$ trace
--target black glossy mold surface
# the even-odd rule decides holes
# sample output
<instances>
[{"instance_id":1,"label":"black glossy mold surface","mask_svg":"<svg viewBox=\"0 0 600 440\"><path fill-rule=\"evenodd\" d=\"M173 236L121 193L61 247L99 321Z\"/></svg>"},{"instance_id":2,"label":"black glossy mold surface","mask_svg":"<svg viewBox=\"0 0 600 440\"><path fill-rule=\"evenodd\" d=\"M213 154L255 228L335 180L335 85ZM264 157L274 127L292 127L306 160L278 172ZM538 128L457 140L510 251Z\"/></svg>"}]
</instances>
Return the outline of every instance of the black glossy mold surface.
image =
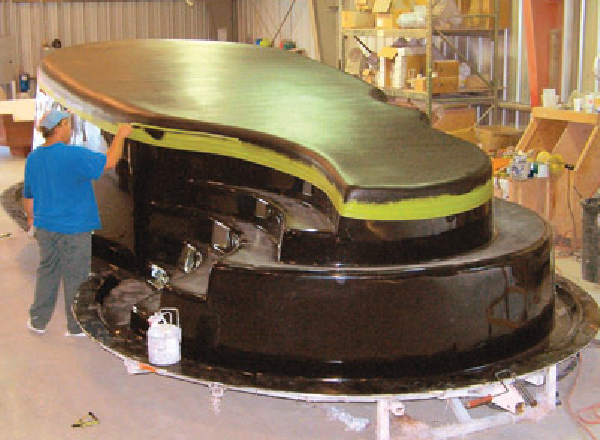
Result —
<instances>
[{"instance_id":1,"label":"black glossy mold surface","mask_svg":"<svg viewBox=\"0 0 600 440\"><path fill-rule=\"evenodd\" d=\"M525 374L557 363L584 348L595 337L600 319L597 306L592 298L579 287L569 281L559 277L555 285L554 327L547 341L543 346L475 368L458 371L439 371L429 374L405 375L402 368L388 370L384 375L370 370L367 375L356 374L349 376L331 374L326 376L313 376L297 371L285 374L269 371L264 372L250 364L244 365L227 362L219 363L219 359L211 359L207 362L183 357L182 361L172 366L158 368L167 375L201 383L218 382L233 389L252 390L257 393L268 394L281 391L305 394L362 396L427 392L466 387L496 380L496 373L509 368L516 375ZM95 301L98 280L90 280L82 288L74 306L76 314L85 332L107 350L120 357L148 364L146 339L125 328L109 330L100 316L100 307ZM150 297L147 302L153 302Z\"/></svg>"},{"instance_id":2,"label":"black glossy mold surface","mask_svg":"<svg viewBox=\"0 0 600 440\"><path fill-rule=\"evenodd\" d=\"M477 146L432 129L419 112L387 105L382 92L351 76L294 54L249 45L167 40L96 43L62 49L43 59L38 80L47 106L63 105L102 129L100 135L109 139L119 121L136 124L116 170L105 173L95 186L103 227L93 235L94 277L83 286L73 308L84 330L105 348L122 357L148 362L145 337L148 316L162 307L179 309L182 332L182 362L164 370L175 377L267 392L272 391L325 394L369 395L425 391L481 383L507 367L519 375L562 360L588 344L598 328L598 309L587 294L554 274L551 236L548 225L534 212L492 197L490 160ZM106 76L107 64L115 74Z\"/></svg>"}]
</instances>

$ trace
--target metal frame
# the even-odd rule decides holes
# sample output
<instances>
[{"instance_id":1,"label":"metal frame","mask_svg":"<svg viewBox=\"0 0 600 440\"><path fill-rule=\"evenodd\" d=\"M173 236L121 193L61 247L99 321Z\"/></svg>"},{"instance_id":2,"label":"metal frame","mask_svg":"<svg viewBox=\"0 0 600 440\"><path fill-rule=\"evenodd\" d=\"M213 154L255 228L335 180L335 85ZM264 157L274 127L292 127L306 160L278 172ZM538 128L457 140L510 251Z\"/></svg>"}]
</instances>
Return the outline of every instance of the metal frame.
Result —
<instances>
[{"instance_id":1,"label":"metal frame","mask_svg":"<svg viewBox=\"0 0 600 440\"><path fill-rule=\"evenodd\" d=\"M426 23L424 28L404 29L343 29L341 25L341 14L344 4L344 0L338 0L339 37L338 52L338 65L341 70L345 70L345 39L350 36L390 37L395 38L401 37L422 39L426 40L425 50L426 58L426 92L415 92L393 89L382 89L389 96L417 99L424 101L427 115L431 115L433 102L448 103L456 103L460 102L477 104L490 105L490 108L478 117L477 124L488 114L493 118L493 110L498 109L498 82L497 78L498 38L499 27L498 29L499 0L494 1L494 14L468 15L472 17L493 18L494 24L494 29L474 29L454 30L450 29L442 31L433 27L433 6L434 0L428 0L426 7ZM485 81L491 93L487 96L440 98L432 98L433 47L433 36L439 36L447 46L451 48L459 58L470 66L473 72ZM491 80L487 81L479 71L480 69L471 62L449 39L449 35L456 36L467 36L490 37L493 47L491 65ZM465 17L463 14L458 17Z\"/></svg>"},{"instance_id":2,"label":"metal frame","mask_svg":"<svg viewBox=\"0 0 600 440\"><path fill-rule=\"evenodd\" d=\"M556 409L557 375L557 368L555 364L546 367L541 370L523 375L459 389L450 389L421 393L394 395L355 396L307 394L288 392L273 391L255 388L237 387L230 387L218 382L209 382L178 376L165 369L155 367L124 356L109 349L114 354L122 358L129 374L139 374L154 373L207 386L212 410L217 414L221 412L225 391L229 390L276 398L317 403L373 403L377 404L376 415L376 440L390 440L390 419L394 416L403 416L406 412L406 403L411 401L436 400L446 400L458 422L436 427L425 427L431 438L442 439L453 438L503 425L512 424L522 420L539 418L540 410L525 406L529 397L524 395L515 382L527 382L544 387L534 397L536 405L538 401L546 413ZM490 402L501 408L505 412L473 419L461 399L475 399L488 396Z\"/></svg>"}]
</instances>

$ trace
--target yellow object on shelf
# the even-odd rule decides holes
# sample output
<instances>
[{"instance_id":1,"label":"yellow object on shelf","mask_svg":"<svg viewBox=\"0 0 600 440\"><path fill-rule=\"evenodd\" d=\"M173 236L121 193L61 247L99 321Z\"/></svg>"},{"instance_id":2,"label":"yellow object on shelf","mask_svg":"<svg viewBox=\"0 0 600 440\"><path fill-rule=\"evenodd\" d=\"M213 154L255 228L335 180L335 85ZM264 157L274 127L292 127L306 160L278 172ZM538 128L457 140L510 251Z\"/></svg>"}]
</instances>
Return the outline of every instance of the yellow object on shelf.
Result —
<instances>
[{"instance_id":1,"label":"yellow object on shelf","mask_svg":"<svg viewBox=\"0 0 600 440\"><path fill-rule=\"evenodd\" d=\"M540 152L539 152L536 158L536 161L541 162L549 162L550 159L552 155L547 151L542 151Z\"/></svg>"},{"instance_id":2,"label":"yellow object on shelf","mask_svg":"<svg viewBox=\"0 0 600 440\"><path fill-rule=\"evenodd\" d=\"M559 154L552 154L548 161L549 170L552 177L557 177L561 175L564 170L564 162L562 156Z\"/></svg>"}]
</instances>

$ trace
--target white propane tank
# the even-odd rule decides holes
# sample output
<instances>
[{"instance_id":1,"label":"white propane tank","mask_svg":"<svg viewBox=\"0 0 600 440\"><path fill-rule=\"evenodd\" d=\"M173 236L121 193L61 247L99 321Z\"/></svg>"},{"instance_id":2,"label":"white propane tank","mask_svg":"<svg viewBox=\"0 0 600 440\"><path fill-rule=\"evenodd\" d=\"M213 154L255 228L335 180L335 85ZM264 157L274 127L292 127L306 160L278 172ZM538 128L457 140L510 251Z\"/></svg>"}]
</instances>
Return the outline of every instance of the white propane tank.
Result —
<instances>
[{"instance_id":1,"label":"white propane tank","mask_svg":"<svg viewBox=\"0 0 600 440\"><path fill-rule=\"evenodd\" d=\"M151 364L162 366L166 366L174 364L180 361L181 357L181 351L180 347L181 341L181 329L179 326L179 317L177 308L162 308L148 319L149 323L149 327L147 333L148 357Z\"/></svg>"}]
</instances>

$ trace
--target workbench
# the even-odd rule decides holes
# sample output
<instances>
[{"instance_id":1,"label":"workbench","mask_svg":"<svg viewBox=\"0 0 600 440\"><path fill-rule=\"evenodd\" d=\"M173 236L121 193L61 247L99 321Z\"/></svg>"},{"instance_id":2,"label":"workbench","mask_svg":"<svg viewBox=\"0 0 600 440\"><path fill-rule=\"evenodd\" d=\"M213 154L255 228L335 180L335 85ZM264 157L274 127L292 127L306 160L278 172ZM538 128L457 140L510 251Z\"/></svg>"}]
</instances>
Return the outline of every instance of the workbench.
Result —
<instances>
[{"instance_id":1,"label":"workbench","mask_svg":"<svg viewBox=\"0 0 600 440\"><path fill-rule=\"evenodd\" d=\"M17 100L0 100L0 144L9 146L11 155L19 157L26 157L32 148L35 111L35 99L21 99Z\"/></svg>"},{"instance_id":2,"label":"workbench","mask_svg":"<svg viewBox=\"0 0 600 440\"><path fill-rule=\"evenodd\" d=\"M532 112L532 118L517 146L518 151L547 151L553 154L560 154L566 165L572 165L573 170L565 169L558 175L550 178L549 182L539 182L535 184L524 182L513 183L520 188L513 190L513 196L509 195L509 200L524 204L546 218L552 224L556 238L565 240L578 248L581 244L581 229L582 209L580 202L584 199L592 197L599 187L600 151L600 114L586 113L551 108L535 107Z\"/></svg>"}]
</instances>

